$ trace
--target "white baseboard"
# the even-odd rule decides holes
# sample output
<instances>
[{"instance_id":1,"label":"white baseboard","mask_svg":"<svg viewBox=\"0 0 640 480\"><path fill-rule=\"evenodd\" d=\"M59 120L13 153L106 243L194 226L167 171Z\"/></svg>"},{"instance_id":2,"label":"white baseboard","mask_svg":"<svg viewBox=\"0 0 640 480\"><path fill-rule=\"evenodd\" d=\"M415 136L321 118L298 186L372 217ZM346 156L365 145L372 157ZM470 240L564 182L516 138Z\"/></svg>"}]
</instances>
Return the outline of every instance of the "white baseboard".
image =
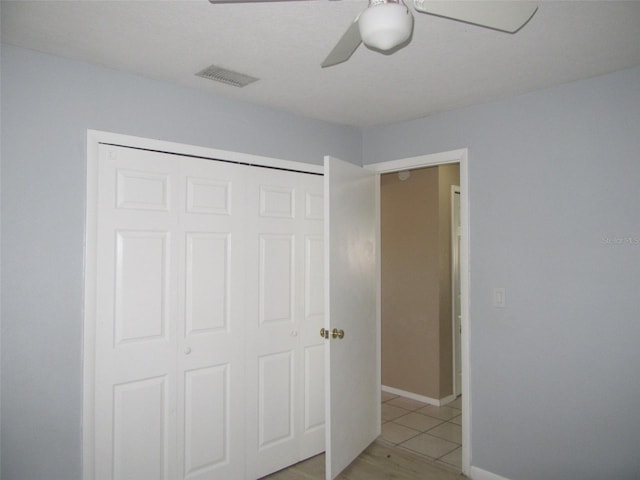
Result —
<instances>
[{"instance_id":1,"label":"white baseboard","mask_svg":"<svg viewBox=\"0 0 640 480\"><path fill-rule=\"evenodd\" d=\"M469 477L473 480L509 480L509 479L488 471L482 469L474 466L470 467Z\"/></svg>"},{"instance_id":2,"label":"white baseboard","mask_svg":"<svg viewBox=\"0 0 640 480\"><path fill-rule=\"evenodd\" d=\"M397 395L408 398L439 407L447 404L455 400L457 398L453 395L448 396L441 399L436 399L429 397L406 391L392 387L382 385L381 390L385 392Z\"/></svg>"}]
</instances>

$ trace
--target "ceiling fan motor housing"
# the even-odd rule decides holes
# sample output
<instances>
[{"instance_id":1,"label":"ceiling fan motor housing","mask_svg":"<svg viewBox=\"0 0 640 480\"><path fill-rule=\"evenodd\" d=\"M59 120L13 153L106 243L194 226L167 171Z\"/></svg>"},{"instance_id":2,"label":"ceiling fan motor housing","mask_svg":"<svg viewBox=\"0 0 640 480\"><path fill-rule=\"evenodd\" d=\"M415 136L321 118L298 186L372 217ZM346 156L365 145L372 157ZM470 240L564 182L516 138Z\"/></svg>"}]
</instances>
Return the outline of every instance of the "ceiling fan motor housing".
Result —
<instances>
[{"instance_id":1,"label":"ceiling fan motor housing","mask_svg":"<svg viewBox=\"0 0 640 480\"><path fill-rule=\"evenodd\" d=\"M413 17L407 6L402 3L373 0L370 5L360 16L358 20L358 25L362 41L366 46L380 50L386 51L394 48L408 40L411 34L413 26Z\"/></svg>"}]
</instances>

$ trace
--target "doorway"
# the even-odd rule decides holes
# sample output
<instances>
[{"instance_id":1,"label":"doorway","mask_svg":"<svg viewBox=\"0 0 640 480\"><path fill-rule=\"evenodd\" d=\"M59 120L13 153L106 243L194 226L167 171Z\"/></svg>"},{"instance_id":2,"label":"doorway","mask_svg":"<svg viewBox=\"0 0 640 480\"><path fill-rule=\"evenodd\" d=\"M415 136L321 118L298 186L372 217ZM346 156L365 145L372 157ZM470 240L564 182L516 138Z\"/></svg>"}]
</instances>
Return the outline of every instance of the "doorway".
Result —
<instances>
[{"instance_id":1,"label":"doorway","mask_svg":"<svg viewBox=\"0 0 640 480\"><path fill-rule=\"evenodd\" d=\"M405 172L426 167L458 163L460 167L460 259L460 324L462 332L460 343L461 361L461 389L464 395L455 402L462 410L461 425L462 429L461 469L464 474L468 474L470 466L470 406L468 357L469 347L468 339L469 313L469 230L468 181L468 153L466 149L461 149L442 153L395 160L368 165L367 168L380 174ZM419 400L424 402L425 398L417 397L409 400ZM453 381L453 371L448 379ZM449 199L450 191L446 191L446 195ZM401 392L389 392L385 395L393 394ZM448 223L450 229L451 221L449 216ZM449 320L449 328L451 333L451 321ZM452 394L449 400L456 399Z\"/></svg>"},{"instance_id":2,"label":"doorway","mask_svg":"<svg viewBox=\"0 0 640 480\"><path fill-rule=\"evenodd\" d=\"M451 221L452 217L451 189L459 184L459 164L447 164L384 174L381 178L381 307L383 412L382 439L447 466L461 470L461 414L454 390L452 307L454 273L451 268L453 258Z\"/></svg>"},{"instance_id":3,"label":"doorway","mask_svg":"<svg viewBox=\"0 0 640 480\"><path fill-rule=\"evenodd\" d=\"M459 164L448 164L381 175L381 214L382 288L382 384L387 392L397 394L437 406L445 405L454 400L452 336L452 271L451 188L459 184Z\"/></svg>"}]
</instances>

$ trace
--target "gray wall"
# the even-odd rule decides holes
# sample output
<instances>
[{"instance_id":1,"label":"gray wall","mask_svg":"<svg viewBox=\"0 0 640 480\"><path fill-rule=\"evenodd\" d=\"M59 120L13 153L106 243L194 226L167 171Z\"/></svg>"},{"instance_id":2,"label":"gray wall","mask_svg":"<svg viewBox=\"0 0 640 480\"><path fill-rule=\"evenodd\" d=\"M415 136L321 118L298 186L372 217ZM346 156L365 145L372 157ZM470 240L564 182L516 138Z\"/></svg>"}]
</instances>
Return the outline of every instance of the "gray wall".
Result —
<instances>
[{"instance_id":1,"label":"gray wall","mask_svg":"<svg viewBox=\"0 0 640 480\"><path fill-rule=\"evenodd\" d=\"M640 267L640 69L636 68L494 103L469 108L393 126L364 131L364 158L370 163L469 146L471 285L470 312L472 431L472 465L511 479L636 479L640 477ZM492 287L506 287L506 309L497 309L491 305Z\"/></svg>"},{"instance_id":2,"label":"gray wall","mask_svg":"<svg viewBox=\"0 0 640 480\"><path fill-rule=\"evenodd\" d=\"M472 464L478 467L512 479L568 478L637 478L640 467L637 446L640 442L640 347L640 188L640 69L630 70L490 104L465 109L395 126L360 131L280 113L92 66L2 46L2 351L2 479L7 480L72 480L81 478L81 348L86 128L317 163L326 152L348 160L374 162L465 147L470 149L471 241L471 286ZM506 287L506 309L491 307L492 287Z\"/></svg>"},{"instance_id":3,"label":"gray wall","mask_svg":"<svg viewBox=\"0 0 640 480\"><path fill-rule=\"evenodd\" d=\"M2 139L2 350L2 467L0 477L5 480L72 480L81 478L83 254L85 198L86 129L95 129L318 164L326 153L361 164L361 131L232 101L130 75L3 45L1 71Z\"/></svg>"}]
</instances>

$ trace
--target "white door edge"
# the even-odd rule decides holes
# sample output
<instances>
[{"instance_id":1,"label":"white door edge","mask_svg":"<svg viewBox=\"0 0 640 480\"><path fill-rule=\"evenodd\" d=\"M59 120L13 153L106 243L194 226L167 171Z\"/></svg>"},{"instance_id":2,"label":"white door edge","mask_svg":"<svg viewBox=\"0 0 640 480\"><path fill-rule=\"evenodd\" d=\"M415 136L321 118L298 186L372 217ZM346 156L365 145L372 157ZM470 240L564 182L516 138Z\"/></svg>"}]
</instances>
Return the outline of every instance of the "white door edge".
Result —
<instances>
[{"instance_id":1,"label":"white door edge","mask_svg":"<svg viewBox=\"0 0 640 480\"><path fill-rule=\"evenodd\" d=\"M461 240L460 255L462 331L466 333L461 338L462 374L462 389L465 394L462 398L462 473L469 476L472 456L471 445L471 419L472 415L470 381L469 348L470 327L469 314L469 296L470 274L469 266L470 252L469 237L470 233L469 220L469 157L467 148L463 148L449 151L412 157L397 159L367 165L363 167L379 174L388 173L417 168L455 163L460 163L461 219Z\"/></svg>"},{"instance_id":2,"label":"white door edge","mask_svg":"<svg viewBox=\"0 0 640 480\"><path fill-rule=\"evenodd\" d=\"M459 363L458 358L460 347L456 346L458 338L461 334L460 330L457 326L456 317L456 300L455 296L456 288L456 279L453 273L451 277L452 283L451 289L452 295L451 301L452 305L452 343L453 395L454 400L458 396L463 393L462 389L462 385L458 386L458 368L461 367L461 360ZM459 207L457 212L455 212L454 203L455 195L460 195L460 186L451 185L451 198L450 202L451 206L451 244L452 252L455 252L458 248L458 236L459 234L458 227ZM455 262L457 262L458 270L458 279L459 277L459 269L460 265L459 252L456 252L457 257L454 262L454 255L452 254L452 269L455 268Z\"/></svg>"},{"instance_id":3,"label":"white door edge","mask_svg":"<svg viewBox=\"0 0 640 480\"><path fill-rule=\"evenodd\" d=\"M94 398L96 296L96 260L97 238L96 230L98 183L98 170L99 144L110 144L128 147L158 151L196 157L222 160L250 165L275 168L315 174L323 174L324 166L236 152L140 137L110 132L88 129L87 134L86 199L85 224L83 346L83 391L82 434L82 468L84 480L94 480L93 442L95 429L93 412Z\"/></svg>"}]
</instances>

